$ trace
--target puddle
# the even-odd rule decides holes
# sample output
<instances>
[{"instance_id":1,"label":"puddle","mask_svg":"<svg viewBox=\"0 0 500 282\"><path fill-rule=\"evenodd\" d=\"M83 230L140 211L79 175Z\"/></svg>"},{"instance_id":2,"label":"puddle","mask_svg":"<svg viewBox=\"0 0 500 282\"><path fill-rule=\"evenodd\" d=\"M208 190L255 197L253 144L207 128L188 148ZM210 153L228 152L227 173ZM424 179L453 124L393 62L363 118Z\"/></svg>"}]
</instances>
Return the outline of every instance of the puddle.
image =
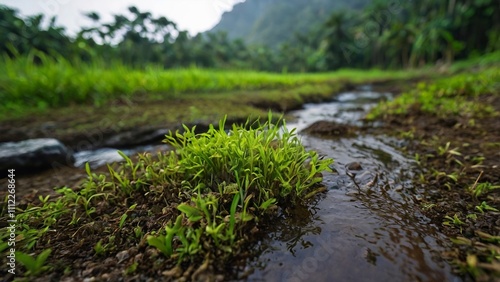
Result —
<instances>
[{"instance_id":1,"label":"puddle","mask_svg":"<svg viewBox=\"0 0 500 282\"><path fill-rule=\"evenodd\" d=\"M253 281L456 281L462 280L451 274L451 267L439 258L439 252L447 241L426 218L413 208L416 201L414 188L411 184L414 162L397 151L398 140L383 136L359 136L355 138L325 139L301 134L302 144L322 155L334 158L335 162L331 167L337 172L324 174L324 183L328 190L310 209L287 219L283 223L274 225L270 234L260 245L262 253L254 263L255 270L248 280ZM377 100L390 98L390 94L379 94L363 88L363 91L340 94L334 102L315 105L306 105L304 109L293 113L297 119L286 126L301 130L317 120L327 120L343 123L355 124ZM354 161L361 165L361 170L351 171L345 167Z\"/></svg>"}]
</instances>

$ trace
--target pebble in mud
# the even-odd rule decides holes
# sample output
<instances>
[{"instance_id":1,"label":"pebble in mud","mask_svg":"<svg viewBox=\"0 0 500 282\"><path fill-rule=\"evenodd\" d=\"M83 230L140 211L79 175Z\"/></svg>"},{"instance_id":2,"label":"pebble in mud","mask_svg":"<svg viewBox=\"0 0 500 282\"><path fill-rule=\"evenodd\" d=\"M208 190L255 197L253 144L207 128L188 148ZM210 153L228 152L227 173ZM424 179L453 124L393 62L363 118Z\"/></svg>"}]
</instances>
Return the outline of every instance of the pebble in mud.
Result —
<instances>
[{"instance_id":1,"label":"pebble in mud","mask_svg":"<svg viewBox=\"0 0 500 282\"><path fill-rule=\"evenodd\" d=\"M118 263L120 263L129 258L130 254L129 256L129 251L127 250L126 250L119 252L116 256L117 260L118 258Z\"/></svg>"},{"instance_id":2,"label":"pebble in mud","mask_svg":"<svg viewBox=\"0 0 500 282\"><path fill-rule=\"evenodd\" d=\"M359 171L363 169L360 163L358 162L352 162L347 164L346 163L346 168L349 170L355 171Z\"/></svg>"},{"instance_id":3,"label":"pebble in mud","mask_svg":"<svg viewBox=\"0 0 500 282\"><path fill-rule=\"evenodd\" d=\"M345 165L346 169L346 174L351 177L355 177L358 173L358 171L360 171L363 169L360 164L361 163L356 162L352 162Z\"/></svg>"}]
</instances>

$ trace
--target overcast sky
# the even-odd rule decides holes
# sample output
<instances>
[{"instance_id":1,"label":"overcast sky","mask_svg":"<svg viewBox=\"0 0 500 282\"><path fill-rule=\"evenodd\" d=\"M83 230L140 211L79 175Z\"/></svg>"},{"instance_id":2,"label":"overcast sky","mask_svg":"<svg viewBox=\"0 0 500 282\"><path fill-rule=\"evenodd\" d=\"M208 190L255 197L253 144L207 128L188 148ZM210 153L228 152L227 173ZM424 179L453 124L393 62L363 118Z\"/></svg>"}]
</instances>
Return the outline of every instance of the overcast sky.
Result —
<instances>
[{"instance_id":1,"label":"overcast sky","mask_svg":"<svg viewBox=\"0 0 500 282\"><path fill-rule=\"evenodd\" d=\"M0 0L0 4L18 9L22 16L44 13L48 18L56 14L58 25L65 26L70 34L73 34L83 26L90 27L92 22L81 14L87 12L94 11L101 15L101 20L105 22L112 21L112 14L127 14L127 7L134 5L142 12L150 11L155 17L164 16L177 24L180 30L187 30L191 35L208 30L218 23L223 12L230 10L234 4L244 0Z\"/></svg>"}]
</instances>

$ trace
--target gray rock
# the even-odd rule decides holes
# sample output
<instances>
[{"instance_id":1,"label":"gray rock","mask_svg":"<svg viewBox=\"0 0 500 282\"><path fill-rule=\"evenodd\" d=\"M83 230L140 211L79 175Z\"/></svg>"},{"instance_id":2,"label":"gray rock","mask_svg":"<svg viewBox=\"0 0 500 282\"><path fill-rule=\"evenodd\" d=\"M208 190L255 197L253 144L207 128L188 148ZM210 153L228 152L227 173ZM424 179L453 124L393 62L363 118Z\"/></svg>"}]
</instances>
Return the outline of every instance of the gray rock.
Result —
<instances>
[{"instance_id":1,"label":"gray rock","mask_svg":"<svg viewBox=\"0 0 500 282\"><path fill-rule=\"evenodd\" d=\"M113 136L105 140L103 145L106 147L126 147L152 143L155 141L164 139L166 134L168 134L170 130L168 129L144 128L133 131L129 131L120 133Z\"/></svg>"},{"instance_id":2,"label":"gray rock","mask_svg":"<svg viewBox=\"0 0 500 282\"><path fill-rule=\"evenodd\" d=\"M8 169L38 169L65 166L72 166L74 161L73 154L58 140L50 138L42 138L38 139L33 139L17 142L10 142L0 143L0 171Z\"/></svg>"}]
</instances>

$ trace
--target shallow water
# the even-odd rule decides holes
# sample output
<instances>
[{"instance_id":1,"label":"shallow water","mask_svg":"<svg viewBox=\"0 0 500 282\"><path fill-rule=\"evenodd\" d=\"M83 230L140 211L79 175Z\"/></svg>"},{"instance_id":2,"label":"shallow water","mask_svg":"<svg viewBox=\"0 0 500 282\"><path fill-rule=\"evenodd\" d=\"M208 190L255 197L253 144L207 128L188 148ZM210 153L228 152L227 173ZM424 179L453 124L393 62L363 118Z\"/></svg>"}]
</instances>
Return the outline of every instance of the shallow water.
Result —
<instances>
[{"instance_id":1,"label":"shallow water","mask_svg":"<svg viewBox=\"0 0 500 282\"><path fill-rule=\"evenodd\" d=\"M323 120L332 121L339 123L353 125L360 125L361 123L360 119L365 115L366 111L375 105L379 101L387 100L392 98L392 94L388 93L371 92L369 87L364 87L365 90L341 93L329 102L317 104L305 104L302 110L295 111L292 115L297 118L290 123L286 123L289 129L296 128L298 132L304 129L311 124L317 121Z\"/></svg>"},{"instance_id":2,"label":"shallow water","mask_svg":"<svg viewBox=\"0 0 500 282\"><path fill-rule=\"evenodd\" d=\"M119 149L114 148L102 148L94 150L89 150L81 151L74 153L75 163L74 162L75 167L84 167L86 162L88 162L91 168L95 168L100 167L108 163L118 162L123 161L122 156L118 153ZM149 145L134 147L135 148L120 149L126 156L131 156L138 153L150 152L165 151L170 149L169 145L163 144L158 145Z\"/></svg>"},{"instance_id":3,"label":"shallow water","mask_svg":"<svg viewBox=\"0 0 500 282\"><path fill-rule=\"evenodd\" d=\"M289 128L295 128L300 131L305 128L313 122L321 120L327 120L336 121L342 123L359 124L359 120L367 109L368 109L376 102L382 100L390 99L392 95L388 93L379 93L370 91L370 86L362 87L363 91L357 92L347 92L337 95L331 102L318 104L305 104L303 110L294 112L297 117L293 124L289 124ZM80 151L74 154L75 161L74 165L77 167L84 167L87 161L93 169L109 163L122 161L123 159L118 153L118 148L101 148L100 149ZM170 149L166 144L161 145L149 145L123 149L121 151L128 156L143 152L152 152Z\"/></svg>"},{"instance_id":4,"label":"shallow water","mask_svg":"<svg viewBox=\"0 0 500 282\"><path fill-rule=\"evenodd\" d=\"M414 162L397 151L399 141L385 136L359 136L355 138L325 139L301 134L304 145L322 155L334 158L335 162L331 167L337 172L324 174L324 184L328 190L309 210L299 211L281 224L276 224L271 233L261 244L262 254L254 263L257 267L248 280L256 281L462 281L451 273L451 267L439 258L439 252L447 240L413 207L416 201L413 187L410 180L414 169ZM316 120L329 120L342 123L357 124L366 111L380 99L390 98L390 94L378 94L365 89L363 91L340 94L332 103L306 105L304 109L294 113L297 120L288 124L289 129L294 127L301 131ZM361 164L362 170L350 171L345 166L353 161Z\"/></svg>"},{"instance_id":5,"label":"shallow water","mask_svg":"<svg viewBox=\"0 0 500 282\"><path fill-rule=\"evenodd\" d=\"M411 183L414 162L399 152L400 141L384 136L358 136L354 138L322 138L301 134L303 145L335 160L332 166L334 173L324 173L324 184L328 190L308 209L295 210L293 215L282 221L275 221L268 236L257 247L263 252L248 268L254 268L253 272L247 279L251 281L439 281L462 281L457 277L452 275L450 266L439 258L439 252L447 241L429 221L414 208L416 193ZM315 121L324 120L359 126L367 110L381 100L392 99L392 94L371 92L369 87L364 87L357 91L341 93L330 102L318 104L305 104L304 109L291 113L296 119L286 124L289 129L295 128L300 132ZM116 149L106 148L93 151L80 152L75 155L77 167L89 161L93 167L122 159ZM164 150L169 148L162 145L139 147L122 151L128 156L138 152ZM345 166L353 161L361 164L362 170L350 172Z\"/></svg>"}]
</instances>

